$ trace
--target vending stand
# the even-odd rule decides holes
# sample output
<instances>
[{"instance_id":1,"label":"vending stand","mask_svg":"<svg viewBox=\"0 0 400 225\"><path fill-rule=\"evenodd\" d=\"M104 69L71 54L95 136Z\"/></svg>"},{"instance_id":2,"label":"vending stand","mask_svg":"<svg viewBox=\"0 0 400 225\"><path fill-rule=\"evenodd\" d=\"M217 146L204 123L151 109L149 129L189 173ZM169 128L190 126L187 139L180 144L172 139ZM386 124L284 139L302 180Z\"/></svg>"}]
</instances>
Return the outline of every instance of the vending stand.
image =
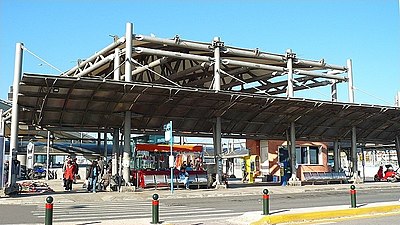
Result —
<instances>
[{"instance_id":1,"label":"vending stand","mask_svg":"<svg viewBox=\"0 0 400 225\"><path fill-rule=\"evenodd\" d=\"M171 180L171 173L169 165L170 146L161 144L136 144L134 155L134 163L132 173L133 181L137 187L143 188L154 187L156 188L161 187L169 187ZM175 187L184 186L178 179L179 169L182 167L186 167L189 177L190 186L195 186L199 188L207 185L207 171L204 170L202 165L203 157L203 146L199 145L174 145L173 150L174 158L175 158L173 175L173 183Z\"/></svg>"}]
</instances>

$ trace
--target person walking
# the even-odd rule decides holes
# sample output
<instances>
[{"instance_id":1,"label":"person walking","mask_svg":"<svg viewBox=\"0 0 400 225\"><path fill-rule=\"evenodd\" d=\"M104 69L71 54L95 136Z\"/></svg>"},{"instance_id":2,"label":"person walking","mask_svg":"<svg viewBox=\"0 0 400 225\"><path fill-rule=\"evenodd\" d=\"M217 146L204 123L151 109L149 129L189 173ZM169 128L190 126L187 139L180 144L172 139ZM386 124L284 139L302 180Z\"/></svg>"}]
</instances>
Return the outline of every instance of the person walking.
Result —
<instances>
[{"instance_id":1,"label":"person walking","mask_svg":"<svg viewBox=\"0 0 400 225\"><path fill-rule=\"evenodd\" d=\"M64 174L65 184L65 190L68 191L72 191L72 185L74 178L75 170L75 166L70 159L69 161L68 159Z\"/></svg>"},{"instance_id":2,"label":"person walking","mask_svg":"<svg viewBox=\"0 0 400 225\"><path fill-rule=\"evenodd\" d=\"M98 177L99 177L101 173L100 168L98 165L97 161L96 160L92 162L92 164L89 169L88 173L87 178L89 182L88 189L88 191L92 191L89 189L91 188L93 193L96 193L96 189Z\"/></svg>"}]
</instances>

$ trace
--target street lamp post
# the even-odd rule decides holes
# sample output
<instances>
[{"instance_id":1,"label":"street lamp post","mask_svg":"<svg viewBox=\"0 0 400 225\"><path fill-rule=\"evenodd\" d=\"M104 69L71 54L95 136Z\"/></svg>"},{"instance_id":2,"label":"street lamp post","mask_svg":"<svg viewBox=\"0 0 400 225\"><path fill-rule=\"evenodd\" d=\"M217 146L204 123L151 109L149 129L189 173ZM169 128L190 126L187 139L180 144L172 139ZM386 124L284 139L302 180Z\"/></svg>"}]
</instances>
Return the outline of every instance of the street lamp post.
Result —
<instances>
[{"instance_id":1,"label":"street lamp post","mask_svg":"<svg viewBox=\"0 0 400 225\"><path fill-rule=\"evenodd\" d=\"M174 190L173 183L173 172L174 164L173 147L173 142L172 125L172 121L170 121L170 122L164 125L165 135L165 141L169 141L170 149L169 163L170 171L170 176L171 182L170 180L171 186L171 193L173 193L173 188Z\"/></svg>"}]
</instances>

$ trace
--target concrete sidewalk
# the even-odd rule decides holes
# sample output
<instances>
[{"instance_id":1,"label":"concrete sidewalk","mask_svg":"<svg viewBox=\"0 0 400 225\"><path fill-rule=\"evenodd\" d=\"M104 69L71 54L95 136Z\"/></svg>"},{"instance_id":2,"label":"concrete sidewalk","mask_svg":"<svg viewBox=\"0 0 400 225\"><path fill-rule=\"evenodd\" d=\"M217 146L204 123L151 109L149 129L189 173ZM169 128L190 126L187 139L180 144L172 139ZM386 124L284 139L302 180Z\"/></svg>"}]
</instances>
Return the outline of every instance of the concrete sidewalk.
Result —
<instances>
[{"instance_id":1,"label":"concrete sidewalk","mask_svg":"<svg viewBox=\"0 0 400 225\"><path fill-rule=\"evenodd\" d=\"M262 190L268 189L270 195L288 194L299 193L304 193L342 191L347 193L350 189L350 184L309 185L303 186L278 186L272 183L245 184L231 182L229 188L225 189L207 189L175 190L173 195L168 188L164 188L155 190L154 188L136 190L135 192L103 192L91 193L86 191L83 187L83 181L78 182L78 184L73 184L73 192L65 192L62 186L62 180L50 180L45 182L55 191L44 193L23 193L13 197L4 196L4 193L0 198L0 204L37 204L44 203L46 196L52 195L56 202L97 202L101 201L126 200L150 200L153 193L159 193L160 199L183 198L196 198L219 197L239 196L258 195L262 196ZM400 183L379 182L373 183L365 183L356 185L357 192L374 189L391 189L396 188L400 189Z\"/></svg>"}]
</instances>

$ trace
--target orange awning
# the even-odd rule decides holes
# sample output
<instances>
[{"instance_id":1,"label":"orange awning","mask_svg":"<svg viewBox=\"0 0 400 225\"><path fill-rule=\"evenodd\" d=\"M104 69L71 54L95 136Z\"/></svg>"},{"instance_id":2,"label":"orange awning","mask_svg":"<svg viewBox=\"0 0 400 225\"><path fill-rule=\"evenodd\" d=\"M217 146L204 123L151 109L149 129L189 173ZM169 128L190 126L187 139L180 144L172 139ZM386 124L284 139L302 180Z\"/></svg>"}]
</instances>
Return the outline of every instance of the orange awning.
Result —
<instances>
[{"instance_id":1,"label":"orange awning","mask_svg":"<svg viewBox=\"0 0 400 225\"><path fill-rule=\"evenodd\" d=\"M170 151L170 147L169 145L161 144L136 144L136 151L147 151L156 152L154 151L163 152L168 152ZM173 151L176 152L202 152L203 148L203 146L199 145L173 145Z\"/></svg>"}]
</instances>

